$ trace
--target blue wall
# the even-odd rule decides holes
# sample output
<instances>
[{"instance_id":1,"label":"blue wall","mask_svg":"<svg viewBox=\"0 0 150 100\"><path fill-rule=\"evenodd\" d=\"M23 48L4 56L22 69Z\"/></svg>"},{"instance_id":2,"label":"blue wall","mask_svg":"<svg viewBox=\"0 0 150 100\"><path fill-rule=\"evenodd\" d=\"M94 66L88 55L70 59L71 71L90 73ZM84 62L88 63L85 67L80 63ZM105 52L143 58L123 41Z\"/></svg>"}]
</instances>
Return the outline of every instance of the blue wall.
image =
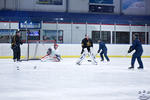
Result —
<instances>
[{"instance_id":1,"label":"blue wall","mask_svg":"<svg viewBox=\"0 0 150 100\"><path fill-rule=\"evenodd\" d=\"M24 11L0 11L0 21L16 21L23 22L27 20L33 22L38 22L42 21L47 22L56 22L57 19L55 18L58 18L59 22L70 23L72 22L77 23L94 23L111 24L129 24L142 25L146 24L150 25L150 16L142 16L128 15L124 15L106 14L89 14L83 13L85 14L79 13L72 13L54 12L42 12ZM62 19L63 17L63 20L59 20Z\"/></svg>"}]
</instances>

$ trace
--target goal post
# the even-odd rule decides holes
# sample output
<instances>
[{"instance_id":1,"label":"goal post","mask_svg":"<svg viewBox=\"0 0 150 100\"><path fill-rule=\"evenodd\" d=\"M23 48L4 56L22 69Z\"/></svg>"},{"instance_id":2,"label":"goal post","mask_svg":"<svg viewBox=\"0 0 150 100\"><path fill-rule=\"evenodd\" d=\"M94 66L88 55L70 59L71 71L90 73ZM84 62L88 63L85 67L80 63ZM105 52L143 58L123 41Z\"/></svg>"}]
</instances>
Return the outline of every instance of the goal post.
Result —
<instances>
[{"instance_id":1,"label":"goal post","mask_svg":"<svg viewBox=\"0 0 150 100\"><path fill-rule=\"evenodd\" d=\"M40 60L41 58L41 57L45 56L48 49L49 48L55 44L55 41L53 40L28 40L27 46L26 50L27 49L25 54L25 58L21 60L24 60L22 61L35 60Z\"/></svg>"}]
</instances>

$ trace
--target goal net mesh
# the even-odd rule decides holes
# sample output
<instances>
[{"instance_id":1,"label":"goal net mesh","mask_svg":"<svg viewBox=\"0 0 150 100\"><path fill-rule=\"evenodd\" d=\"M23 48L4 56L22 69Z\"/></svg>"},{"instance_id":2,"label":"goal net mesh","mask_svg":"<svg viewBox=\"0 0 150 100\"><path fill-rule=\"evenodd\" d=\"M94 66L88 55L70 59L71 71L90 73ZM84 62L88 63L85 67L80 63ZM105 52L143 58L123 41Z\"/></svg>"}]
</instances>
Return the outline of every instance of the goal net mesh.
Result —
<instances>
[{"instance_id":1,"label":"goal net mesh","mask_svg":"<svg viewBox=\"0 0 150 100\"><path fill-rule=\"evenodd\" d=\"M27 48L25 49L27 49L25 54L25 58L21 60L29 61L27 60L39 60L44 56L46 55L48 48L49 48L54 45L55 41L53 40L29 40L27 44Z\"/></svg>"}]
</instances>

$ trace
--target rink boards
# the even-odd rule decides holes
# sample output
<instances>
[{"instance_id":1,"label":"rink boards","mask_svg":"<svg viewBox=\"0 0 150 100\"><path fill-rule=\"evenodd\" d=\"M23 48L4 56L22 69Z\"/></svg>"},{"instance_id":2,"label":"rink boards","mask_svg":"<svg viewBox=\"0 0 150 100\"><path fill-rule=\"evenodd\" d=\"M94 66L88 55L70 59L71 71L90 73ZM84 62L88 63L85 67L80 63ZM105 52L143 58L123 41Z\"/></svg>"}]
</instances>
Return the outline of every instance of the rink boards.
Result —
<instances>
[{"instance_id":1,"label":"rink boards","mask_svg":"<svg viewBox=\"0 0 150 100\"><path fill-rule=\"evenodd\" d=\"M63 58L72 58L79 57L81 52L81 44L58 44L59 46L59 52ZM127 54L127 52L129 48L130 45L120 44L106 44L106 45L108 49L108 56L111 57L131 57L132 53L131 54ZM30 44L29 49L29 56L32 57L34 55L39 58L45 55L46 55L47 49L52 46L54 45L50 44L38 44L37 51L37 53L36 50L36 44ZM0 45L0 58L12 58L13 53L11 48L10 44L4 43ZM142 57L150 58L150 45L143 45L144 52L143 53ZM23 44L22 46L21 44L21 54L22 58L26 57L27 55L27 44ZM98 50L99 46L98 44L94 44L93 50L92 50L94 54L96 54ZM99 54L97 54L97 57L99 57ZM36 54L34 53L36 52Z\"/></svg>"}]
</instances>

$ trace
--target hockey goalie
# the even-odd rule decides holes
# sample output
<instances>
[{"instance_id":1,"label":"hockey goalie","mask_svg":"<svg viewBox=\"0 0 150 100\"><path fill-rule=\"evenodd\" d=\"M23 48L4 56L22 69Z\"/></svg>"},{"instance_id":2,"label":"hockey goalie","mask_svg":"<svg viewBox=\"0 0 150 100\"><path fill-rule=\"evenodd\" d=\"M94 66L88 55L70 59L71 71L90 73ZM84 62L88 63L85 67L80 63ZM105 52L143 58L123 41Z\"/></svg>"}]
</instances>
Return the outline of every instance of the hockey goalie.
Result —
<instances>
[{"instance_id":1,"label":"hockey goalie","mask_svg":"<svg viewBox=\"0 0 150 100\"><path fill-rule=\"evenodd\" d=\"M89 56L91 60L88 60L91 62L96 65L97 65L97 61L96 63L95 57L92 51L91 50L93 47L93 42L92 41L86 33L84 40L83 38L82 43L82 48L81 55L79 59L76 63L76 64L80 65L87 55ZM84 50L87 49L87 52Z\"/></svg>"},{"instance_id":2,"label":"hockey goalie","mask_svg":"<svg viewBox=\"0 0 150 100\"><path fill-rule=\"evenodd\" d=\"M61 57L59 53L58 52L58 44L54 44L54 46L49 48L47 52L47 56L46 54L45 56L41 58L41 61L45 62L46 61L59 62L61 61Z\"/></svg>"}]
</instances>

